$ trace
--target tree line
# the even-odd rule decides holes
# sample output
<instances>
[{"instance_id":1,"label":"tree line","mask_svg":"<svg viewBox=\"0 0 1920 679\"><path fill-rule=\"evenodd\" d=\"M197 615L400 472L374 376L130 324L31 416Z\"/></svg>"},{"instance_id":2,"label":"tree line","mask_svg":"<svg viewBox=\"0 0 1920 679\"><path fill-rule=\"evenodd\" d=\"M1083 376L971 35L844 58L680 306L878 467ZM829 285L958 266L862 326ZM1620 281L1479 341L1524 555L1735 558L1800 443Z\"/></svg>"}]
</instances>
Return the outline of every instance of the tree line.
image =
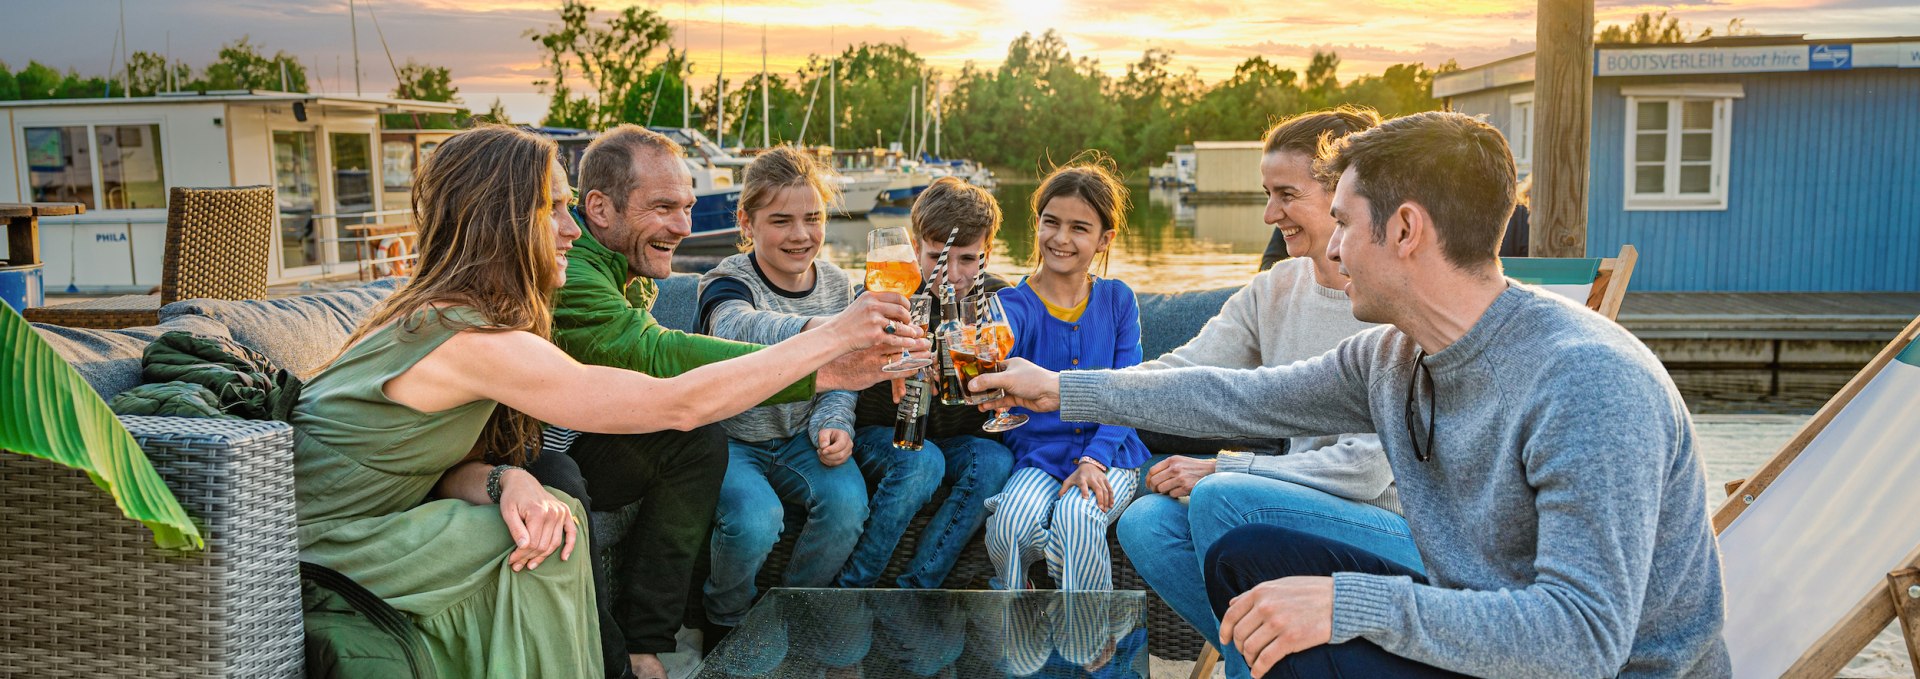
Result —
<instances>
[{"instance_id":1,"label":"tree line","mask_svg":"<svg viewBox=\"0 0 1920 679\"><path fill-rule=\"evenodd\" d=\"M1316 51L1303 74L1255 55L1238 65L1230 78L1208 85L1192 69L1179 67L1171 50L1149 49L1120 76L1109 75L1097 60L1072 54L1058 33L1024 34L1010 43L1005 60L991 69L969 63L953 74L941 71L903 43L856 43L831 56L813 54L794 73L755 74L740 80L694 75L667 19L656 11L631 6L596 23L592 6L569 0L560 8L560 22L526 34L539 48L550 76L534 83L551 96L545 125L599 130L621 123L679 126L686 119L712 137L719 112L724 112L726 143L757 147L765 135L772 143L827 144L831 138L844 147L891 144L932 152L937 117L941 153L1025 172L1086 149L1102 150L1126 168L1157 164L1177 145L1195 140L1256 140L1274 121L1293 114L1344 103L1371 106L1390 116L1438 108L1429 88L1434 75L1457 65L1401 64L1342 84L1337 77L1338 55ZM723 105L716 105L717 83L727 91ZM762 116L761 90L764 77L768 107Z\"/></svg>"},{"instance_id":2,"label":"tree line","mask_svg":"<svg viewBox=\"0 0 1920 679\"><path fill-rule=\"evenodd\" d=\"M128 55L124 68L105 76L83 76L73 69L63 73L36 60L17 71L11 71L0 61L0 100L24 100L109 97L120 96L152 96L159 93L251 89L297 92L308 92L308 69L295 58L280 51L269 57L245 35L238 40L222 46L213 62L198 72L183 61L146 51L135 51Z\"/></svg>"},{"instance_id":3,"label":"tree line","mask_svg":"<svg viewBox=\"0 0 1920 679\"><path fill-rule=\"evenodd\" d=\"M15 71L0 61L0 101L146 96L172 92L205 92L229 90L255 90L311 93L308 68L296 58L278 49L270 56L247 35L222 46L213 61L201 69L154 52L132 51L122 68L107 76L84 76L72 68L63 73L36 60ZM438 102L462 103L447 67L423 64L411 60L394 68L398 85L388 94L396 98ZM385 121L388 128L429 128L456 129L468 126L473 116L463 109L459 114L392 114ZM487 115L505 121L505 114L497 99Z\"/></svg>"}]
</instances>

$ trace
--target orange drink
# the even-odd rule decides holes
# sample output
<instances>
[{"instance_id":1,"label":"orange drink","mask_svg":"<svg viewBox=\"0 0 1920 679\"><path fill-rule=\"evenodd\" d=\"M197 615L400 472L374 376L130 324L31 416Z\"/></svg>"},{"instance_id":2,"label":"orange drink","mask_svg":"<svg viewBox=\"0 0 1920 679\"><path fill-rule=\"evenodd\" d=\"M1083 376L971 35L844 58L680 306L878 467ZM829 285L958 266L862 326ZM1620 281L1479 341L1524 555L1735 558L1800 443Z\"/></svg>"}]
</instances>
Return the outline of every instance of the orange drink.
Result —
<instances>
[{"instance_id":1,"label":"orange drink","mask_svg":"<svg viewBox=\"0 0 1920 679\"><path fill-rule=\"evenodd\" d=\"M910 260L904 261L875 261L871 259L866 264L865 282L867 290L878 292L892 292L906 296L912 295L920 285L918 264Z\"/></svg>"}]
</instances>

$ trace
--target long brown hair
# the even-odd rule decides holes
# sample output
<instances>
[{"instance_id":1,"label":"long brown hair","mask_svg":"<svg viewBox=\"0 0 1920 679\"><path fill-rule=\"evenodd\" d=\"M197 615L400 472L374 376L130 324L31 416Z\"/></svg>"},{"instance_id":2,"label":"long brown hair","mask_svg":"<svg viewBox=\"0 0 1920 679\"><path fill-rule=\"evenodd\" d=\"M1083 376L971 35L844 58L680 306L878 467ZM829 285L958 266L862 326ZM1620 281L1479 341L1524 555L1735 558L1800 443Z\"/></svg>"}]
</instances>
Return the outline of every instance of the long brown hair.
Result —
<instances>
[{"instance_id":1,"label":"long brown hair","mask_svg":"<svg viewBox=\"0 0 1920 679\"><path fill-rule=\"evenodd\" d=\"M552 141L512 127L488 124L456 135L442 143L420 171L412 191L414 227L418 233L419 260L413 277L372 312L358 327L343 346L352 346L372 330L397 321L409 333L431 319L450 329L489 332L525 331L550 340L552 322L551 303L559 266L555 261L556 241L549 219L551 208L550 174L558 149ZM480 441L489 459L522 465L536 454L540 424L526 415L500 405L490 419ZM434 306L470 307L486 319L485 324L464 323L443 314L415 315Z\"/></svg>"},{"instance_id":2,"label":"long brown hair","mask_svg":"<svg viewBox=\"0 0 1920 679\"><path fill-rule=\"evenodd\" d=\"M1031 206L1037 230L1039 225L1041 212L1051 200L1065 196L1078 197L1095 210L1101 220L1102 232L1123 230L1131 207L1128 188L1120 181L1114 162L1110 156L1095 150L1081 153L1067 165L1058 167L1046 176L1032 195ZM1106 250L1099 254L1101 271L1104 277L1111 252L1118 245L1118 233Z\"/></svg>"}]
</instances>

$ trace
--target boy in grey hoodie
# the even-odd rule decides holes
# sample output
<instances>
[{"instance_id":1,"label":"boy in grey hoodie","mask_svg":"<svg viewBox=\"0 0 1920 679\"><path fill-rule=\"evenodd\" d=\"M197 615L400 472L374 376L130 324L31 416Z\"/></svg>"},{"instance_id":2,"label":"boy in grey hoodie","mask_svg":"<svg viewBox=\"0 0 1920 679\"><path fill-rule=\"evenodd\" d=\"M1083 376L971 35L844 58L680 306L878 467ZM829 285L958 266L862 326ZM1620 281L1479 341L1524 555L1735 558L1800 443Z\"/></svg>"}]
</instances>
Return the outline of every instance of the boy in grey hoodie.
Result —
<instances>
[{"instance_id":1,"label":"boy in grey hoodie","mask_svg":"<svg viewBox=\"0 0 1920 679\"><path fill-rule=\"evenodd\" d=\"M868 498L864 479L856 465L845 464L852 450L855 392L832 390L805 402L760 406L722 422L728 438L728 461L712 529L710 574L703 591L710 636L723 634L742 619L756 595L754 580L784 528L786 505L803 507L807 515L782 582L789 587L828 586L855 547L867 517ZM765 344L778 343L853 304L853 283L842 269L818 257L832 190L819 163L787 146L761 154L745 172L739 218L751 251L726 258L700 280L698 328L701 332L728 339Z\"/></svg>"}]
</instances>

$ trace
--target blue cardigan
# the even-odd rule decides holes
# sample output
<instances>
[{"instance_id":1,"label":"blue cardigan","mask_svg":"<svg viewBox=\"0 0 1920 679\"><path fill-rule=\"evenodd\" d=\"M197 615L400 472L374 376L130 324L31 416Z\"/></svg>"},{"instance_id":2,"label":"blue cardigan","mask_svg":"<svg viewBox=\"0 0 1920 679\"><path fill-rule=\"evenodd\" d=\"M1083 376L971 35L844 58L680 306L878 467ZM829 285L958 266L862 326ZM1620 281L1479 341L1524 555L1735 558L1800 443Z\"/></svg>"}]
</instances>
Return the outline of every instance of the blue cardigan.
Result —
<instances>
[{"instance_id":1,"label":"blue cardigan","mask_svg":"<svg viewBox=\"0 0 1920 679\"><path fill-rule=\"evenodd\" d=\"M1054 371L1127 368L1142 362L1139 317L1133 291L1121 281L1095 277L1085 311L1076 323L1068 323L1052 316L1024 278L1019 285L997 293L1006 309L1016 340L1012 354ZM1061 421L1058 412L1036 413L1017 407L1031 419L1023 426L1004 433L1003 440L1016 456L1015 470L1033 466L1063 480L1075 470L1077 458L1088 455L1110 468L1136 468L1148 461L1149 453L1132 427Z\"/></svg>"}]
</instances>

